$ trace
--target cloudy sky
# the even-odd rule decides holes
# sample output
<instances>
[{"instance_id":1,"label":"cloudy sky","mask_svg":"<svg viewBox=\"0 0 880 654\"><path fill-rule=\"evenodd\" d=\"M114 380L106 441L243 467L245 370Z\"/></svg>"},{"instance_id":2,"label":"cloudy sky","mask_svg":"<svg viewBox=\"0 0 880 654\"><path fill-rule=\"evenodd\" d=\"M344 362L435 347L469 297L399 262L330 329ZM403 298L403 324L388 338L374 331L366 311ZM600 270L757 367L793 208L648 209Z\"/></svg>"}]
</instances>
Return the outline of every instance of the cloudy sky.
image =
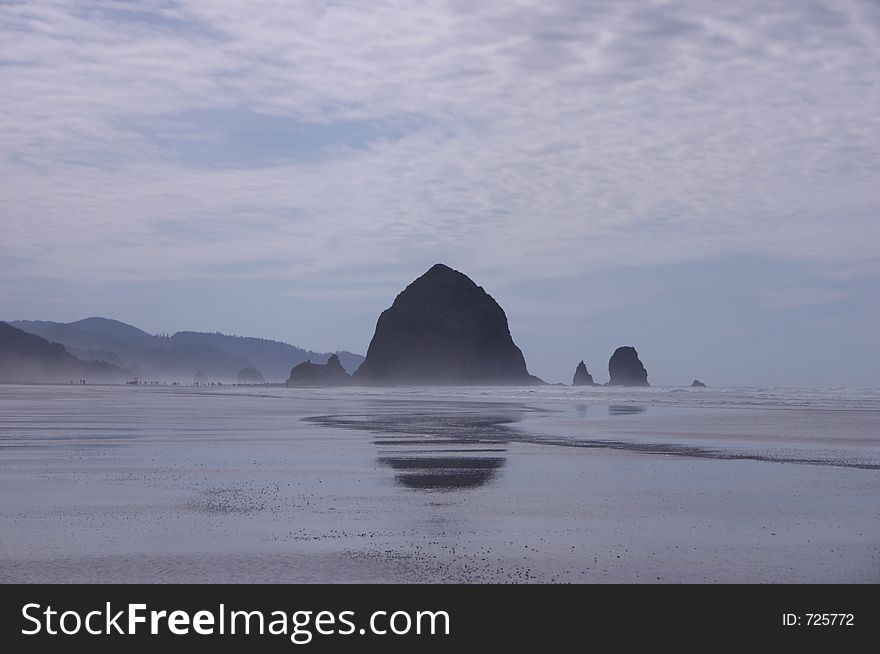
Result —
<instances>
[{"instance_id":1,"label":"cloudy sky","mask_svg":"<svg viewBox=\"0 0 880 654\"><path fill-rule=\"evenodd\" d=\"M316 349L366 350L378 315L402 287L437 261L462 269L504 306L531 371L551 381L567 381L582 357L600 382L607 379L607 358L617 345L636 345L655 384L689 383L695 376L713 385L880 385L880 2L843 0L626 2L567 0L169 1L3 0L0 14L0 318L67 320L93 315L115 317L153 332L198 329L276 338Z\"/></svg>"}]
</instances>

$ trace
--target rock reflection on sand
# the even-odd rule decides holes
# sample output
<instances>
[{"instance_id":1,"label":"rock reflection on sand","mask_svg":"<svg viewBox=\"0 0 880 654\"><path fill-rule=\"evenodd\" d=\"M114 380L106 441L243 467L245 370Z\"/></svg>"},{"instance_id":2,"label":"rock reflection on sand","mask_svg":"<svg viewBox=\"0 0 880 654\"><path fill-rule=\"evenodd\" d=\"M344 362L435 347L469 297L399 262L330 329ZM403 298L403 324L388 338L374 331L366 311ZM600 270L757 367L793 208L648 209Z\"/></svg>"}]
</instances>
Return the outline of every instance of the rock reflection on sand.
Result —
<instances>
[{"instance_id":1,"label":"rock reflection on sand","mask_svg":"<svg viewBox=\"0 0 880 654\"><path fill-rule=\"evenodd\" d=\"M377 462L394 470L396 483L409 489L435 491L468 489L480 487L492 481L506 462L506 444L517 435L506 425L523 420L524 409L512 409L500 412L497 404L484 407L481 403L468 403L461 412L462 404L458 403L459 412L447 407L434 407L413 413L360 416L322 416L309 419L322 425L366 430L376 433L374 442L379 449Z\"/></svg>"},{"instance_id":2,"label":"rock reflection on sand","mask_svg":"<svg viewBox=\"0 0 880 654\"><path fill-rule=\"evenodd\" d=\"M474 488L484 485L495 477L496 471L506 463L506 457L460 457L404 456L406 457L379 457L378 461L400 472L394 477L398 483L408 488L424 490L453 490Z\"/></svg>"},{"instance_id":3,"label":"rock reflection on sand","mask_svg":"<svg viewBox=\"0 0 880 654\"><path fill-rule=\"evenodd\" d=\"M608 405L608 414L611 416L617 416L634 415L646 412L646 407L634 405Z\"/></svg>"}]
</instances>

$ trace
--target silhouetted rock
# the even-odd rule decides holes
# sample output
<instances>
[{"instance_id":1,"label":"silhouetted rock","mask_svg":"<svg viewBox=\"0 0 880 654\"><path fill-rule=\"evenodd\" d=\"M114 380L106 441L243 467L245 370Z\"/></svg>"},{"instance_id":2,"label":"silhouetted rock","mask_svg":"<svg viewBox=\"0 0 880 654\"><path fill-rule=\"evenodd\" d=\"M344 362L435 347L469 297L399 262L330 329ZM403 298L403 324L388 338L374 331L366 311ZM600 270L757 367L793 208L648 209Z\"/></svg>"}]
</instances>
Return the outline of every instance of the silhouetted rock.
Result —
<instances>
[{"instance_id":1,"label":"silhouetted rock","mask_svg":"<svg viewBox=\"0 0 880 654\"><path fill-rule=\"evenodd\" d=\"M405 288L380 316L364 362L353 377L361 383L434 385L451 384L534 384L543 382L528 373L523 355L511 338L505 313L495 300L465 275L442 264L437 264Z\"/></svg>"},{"instance_id":2,"label":"silhouetted rock","mask_svg":"<svg viewBox=\"0 0 880 654\"><path fill-rule=\"evenodd\" d=\"M333 353L325 364L314 364L310 360L299 364L292 369L287 384L291 386L330 386L345 385L350 381L350 377L341 364L337 355Z\"/></svg>"},{"instance_id":3,"label":"silhouetted rock","mask_svg":"<svg viewBox=\"0 0 880 654\"><path fill-rule=\"evenodd\" d=\"M649 386L647 379L647 371L638 357L637 351L631 346L618 347L611 357L608 364L610 380L607 385L638 386Z\"/></svg>"},{"instance_id":4,"label":"silhouetted rock","mask_svg":"<svg viewBox=\"0 0 880 654\"><path fill-rule=\"evenodd\" d=\"M691 387L698 388L704 388L707 386L702 382L696 379L692 381Z\"/></svg>"},{"instance_id":5,"label":"silhouetted rock","mask_svg":"<svg viewBox=\"0 0 880 654\"><path fill-rule=\"evenodd\" d=\"M264 378L261 372L255 368L251 367L245 367L240 370L237 376L237 383L260 383L264 382Z\"/></svg>"},{"instance_id":6,"label":"silhouetted rock","mask_svg":"<svg viewBox=\"0 0 880 654\"><path fill-rule=\"evenodd\" d=\"M572 386L590 386L594 385L594 381L592 377L589 373L585 365L584 361L580 361L576 368L573 379Z\"/></svg>"}]
</instances>

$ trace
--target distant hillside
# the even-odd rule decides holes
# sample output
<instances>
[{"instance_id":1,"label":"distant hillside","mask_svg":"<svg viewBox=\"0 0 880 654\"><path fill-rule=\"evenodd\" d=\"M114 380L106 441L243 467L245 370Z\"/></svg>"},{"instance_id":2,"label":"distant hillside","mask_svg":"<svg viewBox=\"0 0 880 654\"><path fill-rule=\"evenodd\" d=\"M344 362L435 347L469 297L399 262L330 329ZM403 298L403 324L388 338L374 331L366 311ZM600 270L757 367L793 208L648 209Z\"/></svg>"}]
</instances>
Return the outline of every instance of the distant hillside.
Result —
<instances>
[{"instance_id":1,"label":"distant hillside","mask_svg":"<svg viewBox=\"0 0 880 654\"><path fill-rule=\"evenodd\" d=\"M131 373L105 361L84 361L69 353L62 344L51 342L43 338L16 328L4 322L0 322L0 382L66 382L83 379L89 382L118 382L129 378Z\"/></svg>"},{"instance_id":2,"label":"distant hillside","mask_svg":"<svg viewBox=\"0 0 880 654\"><path fill-rule=\"evenodd\" d=\"M309 359L314 363L325 363L334 352L320 353L304 349L282 342L250 337L231 336L220 333L186 332L176 332L170 339L172 343L189 344L207 344L227 352L237 354L250 360L269 380L285 380L289 375L292 367ZM345 369L351 372L359 367L364 357L344 350L336 353Z\"/></svg>"},{"instance_id":3,"label":"distant hillside","mask_svg":"<svg viewBox=\"0 0 880 654\"><path fill-rule=\"evenodd\" d=\"M309 359L316 363L324 363L333 353L318 353L281 342L257 338L233 336L223 334L182 331L170 336L155 336L128 324L105 318L94 317L69 323L61 323L46 321L12 321L11 325L25 331L62 344L73 354L84 359L101 359L129 369L141 377L189 382L197 371L203 371L210 380L234 382L242 368L258 368L269 382L286 380L293 366ZM363 360L362 356L345 351L337 353L342 364L349 372L355 371Z\"/></svg>"},{"instance_id":4,"label":"distant hillside","mask_svg":"<svg viewBox=\"0 0 880 654\"><path fill-rule=\"evenodd\" d=\"M253 365L246 358L228 353L213 347L199 344L173 344L169 338L151 335L131 326L103 319L87 319L71 323L55 323L20 321L10 323L14 326L65 346L73 353L84 359L105 359L128 368L136 375L147 378L189 382L197 370L202 370L213 380L223 380L234 379L240 369Z\"/></svg>"},{"instance_id":5,"label":"distant hillside","mask_svg":"<svg viewBox=\"0 0 880 654\"><path fill-rule=\"evenodd\" d=\"M91 317L66 324L69 327L110 337L118 341L141 345L147 347L153 344L154 336L138 328L119 321L101 317Z\"/></svg>"}]
</instances>

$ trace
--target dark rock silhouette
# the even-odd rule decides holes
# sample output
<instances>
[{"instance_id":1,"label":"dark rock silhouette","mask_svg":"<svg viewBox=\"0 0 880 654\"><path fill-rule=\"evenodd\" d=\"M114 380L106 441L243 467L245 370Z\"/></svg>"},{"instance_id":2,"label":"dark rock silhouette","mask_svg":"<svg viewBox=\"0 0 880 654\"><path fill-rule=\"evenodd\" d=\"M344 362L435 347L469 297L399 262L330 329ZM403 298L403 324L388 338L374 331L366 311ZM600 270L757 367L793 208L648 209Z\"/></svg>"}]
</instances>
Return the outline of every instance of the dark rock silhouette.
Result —
<instances>
[{"instance_id":1,"label":"dark rock silhouette","mask_svg":"<svg viewBox=\"0 0 880 654\"><path fill-rule=\"evenodd\" d=\"M616 349L609 361L608 367L610 379L607 385L636 386L649 386L646 369L639 359L636 349L630 346L624 346Z\"/></svg>"},{"instance_id":2,"label":"dark rock silhouette","mask_svg":"<svg viewBox=\"0 0 880 654\"><path fill-rule=\"evenodd\" d=\"M69 353L64 346L16 328L4 322L0 322L0 381L11 382L69 382L75 380L80 384L88 381L103 382L120 382L130 377L132 372L101 360L83 360Z\"/></svg>"},{"instance_id":3,"label":"dark rock silhouette","mask_svg":"<svg viewBox=\"0 0 880 654\"><path fill-rule=\"evenodd\" d=\"M245 367L240 370L237 377L237 383L260 383L264 382L264 377L258 369L251 367Z\"/></svg>"},{"instance_id":4,"label":"dark rock silhouette","mask_svg":"<svg viewBox=\"0 0 880 654\"><path fill-rule=\"evenodd\" d=\"M584 361L580 361L576 368L571 386L590 386L594 385L593 377L590 375L585 365Z\"/></svg>"},{"instance_id":5,"label":"dark rock silhouette","mask_svg":"<svg viewBox=\"0 0 880 654\"><path fill-rule=\"evenodd\" d=\"M691 387L698 388L705 388L706 384L696 379L694 379L691 385Z\"/></svg>"},{"instance_id":6,"label":"dark rock silhouette","mask_svg":"<svg viewBox=\"0 0 880 654\"><path fill-rule=\"evenodd\" d=\"M334 386L348 384L351 378L341 364L338 355L332 354L326 364L315 364L308 361L299 364L292 369L287 384L291 386Z\"/></svg>"},{"instance_id":7,"label":"dark rock silhouette","mask_svg":"<svg viewBox=\"0 0 880 654\"><path fill-rule=\"evenodd\" d=\"M492 297L465 275L442 264L437 264L405 288L380 316L364 362L353 376L358 382L372 384L405 384L428 385L459 384L501 384L512 385L544 383L528 373L522 352L512 341L505 312Z\"/></svg>"}]
</instances>

